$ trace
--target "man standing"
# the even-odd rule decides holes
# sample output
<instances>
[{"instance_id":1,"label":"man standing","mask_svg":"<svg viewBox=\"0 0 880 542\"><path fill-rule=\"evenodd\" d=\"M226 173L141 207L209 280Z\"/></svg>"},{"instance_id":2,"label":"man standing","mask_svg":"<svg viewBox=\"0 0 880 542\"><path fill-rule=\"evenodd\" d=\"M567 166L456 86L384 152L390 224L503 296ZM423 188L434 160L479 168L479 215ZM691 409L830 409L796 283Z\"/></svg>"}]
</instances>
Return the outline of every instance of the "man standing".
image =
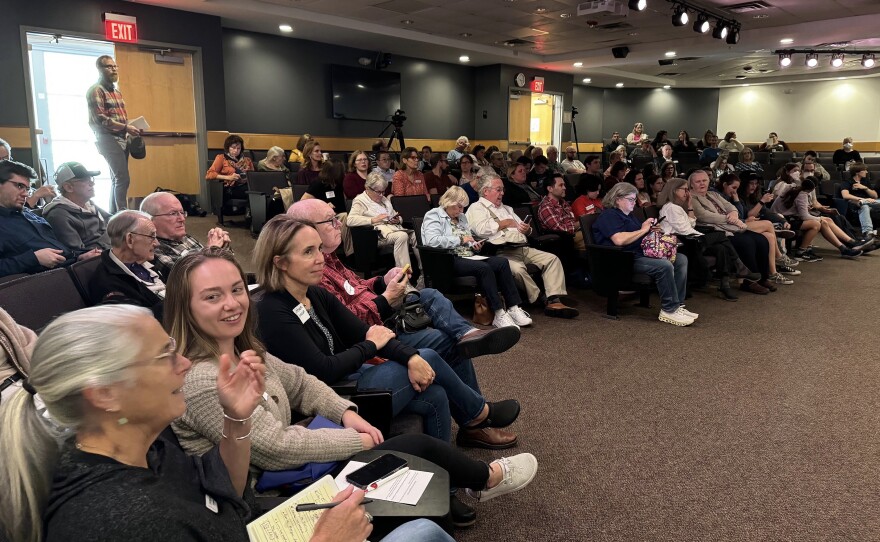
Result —
<instances>
[{"instance_id":1,"label":"man standing","mask_svg":"<svg viewBox=\"0 0 880 542\"><path fill-rule=\"evenodd\" d=\"M114 59L107 55L101 55L95 63L100 75L98 82L89 88L86 96L89 112L89 124L96 135L96 144L98 151L106 160L110 169L112 181L112 191L109 211L112 214L127 208L127 193L130 182L128 166L128 135L135 136L141 133L139 129L129 124L122 94L116 86L118 79L118 68Z\"/></svg>"},{"instance_id":2,"label":"man standing","mask_svg":"<svg viewBox=\"0 0 880 542\"><path fill-rule=\"evenodd\" d=\"M110 218L108 213L96 207L91 200L94 196L94 177L101 173L97 171L88 171L85 166L77 162L68 162L60 165L55 174L55 178L60 194L43 208L42 215L50 224L57 238L72 250L85 252L93 249L108 250L112 247L107 231L107 224Z\"/></svg>"},{"instance_id":3,"label":"man standing","mask_svg":"<svg viewBox=\"0 0 880 542\"><path fill-rule=\"evenodd\" d=\"M565 173L583 173L587 170L582 162L578 160L576 150L574 146L568 146L566 149L566 159L561 164L562 167Z\"/></svg>"},{"instance_id":4,"label":"man standing","mask_svg":"<svg viewBox=\"0 0 880 542\"><path fill-rule=\"evenodd\" d=\"M186 233L186 219L187 215L178 199L173 194L166 192L155 192L145 197L139 209L150 216L156 230L157 240L159 244L154 250L153 268L159 275L163 281L167 281L172 268L178 259L192 252L200 250L206 246L211 247L229 247L230 241L228 233L220 228L212 228L208 233L205 245Z\"/></svg>"}]
</instances>

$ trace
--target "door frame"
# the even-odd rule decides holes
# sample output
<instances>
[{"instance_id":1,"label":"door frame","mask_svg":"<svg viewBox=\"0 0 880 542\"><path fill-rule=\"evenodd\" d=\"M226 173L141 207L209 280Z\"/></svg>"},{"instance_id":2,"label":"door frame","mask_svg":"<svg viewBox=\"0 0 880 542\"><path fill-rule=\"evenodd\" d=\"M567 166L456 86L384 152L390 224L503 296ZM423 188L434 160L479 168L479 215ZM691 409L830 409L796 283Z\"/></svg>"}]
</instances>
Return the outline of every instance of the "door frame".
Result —
<instances>
[{"instance_id":1,"label":"door frame","mask_svg":"<svg viewBox=\"0 0 880 542\"><path fill-rule=\"evenodd\" d=\"M527 93L530 95L535 93L526 87L508 86L506 96L506 116L507 120L505 136L505 140L510 146L510 97L511 91L518 91ZM546 90L538 94L545 94L552 95L559 100L561 110L563 113L562 117L558 119L559 123L558 130L560 142L551 142L551 144L560 147L562 144L562 127L564 123L564 114L565 110L564 97L564 93L560 92ZM553 114L554 123L556 122L555 105ZM557 127L554 126L553 134L557 133ZM553 135L550 136L552 140Z\"/></svg>"},{"instance_id":2,"label":"door frame","mask_svg":"<svg viewBox=\"0 0 880 542\"><path fill-rule=\"evenodd\" d=\"M193 79L195 104L198 171L202 171L204 165L207 161L207 133L205 107L205 88L201 47L146 40L139 40L136 44L129 44L141 47L154 47L182 51L192 54ZM36 123L36 113L34 109L35 99L33 92L33 84L27 39L27 33L58 34L71 37L107 42L106 37L99 34L42 27L26 26L20 26L20 39L28 104L27 111L33 159L38 162L38 137ZM207 184L200 181L198 199L203 208L209 208L210 200ZM52 172L47 172L48 177Z\"/></svg>"}]
</instances>

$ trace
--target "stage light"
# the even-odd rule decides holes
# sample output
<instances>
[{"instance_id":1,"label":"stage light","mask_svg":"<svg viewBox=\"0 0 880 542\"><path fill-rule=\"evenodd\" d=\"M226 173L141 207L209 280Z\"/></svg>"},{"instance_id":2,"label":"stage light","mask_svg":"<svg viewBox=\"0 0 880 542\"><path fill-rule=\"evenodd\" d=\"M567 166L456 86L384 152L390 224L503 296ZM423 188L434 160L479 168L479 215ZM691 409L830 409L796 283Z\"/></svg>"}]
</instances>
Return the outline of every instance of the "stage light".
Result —
<instances>
[{"instance_id":1,"label":"stage light","mask_svg":"<svg viewBox=\"0 0 880 542\"><path fill-rule=\"evenodd\" d=\"M733 45L738 44L740 37L740 31L739 27L731 27L730 33L728 35L726 39L726 43Z\"/></svg>"},{"instance_id":2,"label":"stage light","mask_svg":"<svg viewBox=\"0 0 880 542\"><path fill-rule=\"evenodd\" d=\"M710 28L710 24L707 16L703 13L699 13L695 22L693 26L693 31L700 33L704 33L708 32Z\"/></svg>"},{"instance_id":3,"label":"stage light","mask_svg":"<svg viewBox=\"0 0 880 542\"><path fill-rule=\"evenodd\" d=\"M628 6L632 10L642 11L646 9L647 4L647 0L629 0Z\"/></svg>"},{"instance_id":4,"label":"stage light","mask_svg":"<svg viewBox=\"0 0 880 542\"><path fill-rule=\"evenodd\" d=\"M718 20L712 33L713 38L720 39L726 39L729 32L729 28L728 24L720 20Z\"/></svg>"},{"instance_id":5,"label":"stage light","mask_svg":"<svg viewBox=\"0 0 880 542\"><path fill-rule=\"evenodd\" d=\"M831 59L831 66L835 68L839 68L843 66L844 62L844 53L833 53Z\"/></svg>"},{"instance_id":6,"label":"stage light","mask_svg":"<svg viewBox=\"0 0 880 542\"><path fill-rule=\"evenodd\" d=\"M686 25L688 23L689 19L687 11L685 7L679 4L675 9L672 18L672 22L674 26L678 27Z\"/></svg>"},{"instance_id":7,"label":"stage light","mask_svg":"<svg viewBox=\"0 0 880 542\"><path fill-rule=\"evenodd\" d=\"M862 56L861 65L865 68L870 68L874 67L875 63L875 55L871 54L866 54Z\"/></svg>"},{"instance_id":8,"label":"stage light","mask_svg":"<svg viewBox=\"0 0 880 542\"><path fill-rule=\"evenodd\" d=\"M816 67L818 64L818 53L808 53L806 56L805 63L807 67L812 68Z\"/></svg>"},{"instance_id":9,"label":"stage light","mask_svg":"<svg viewBox=\"0 0 880 542\"><path fill-rule=\"evenodd\" d=\"M791 65L792 61L792 57L790 53L781 53L779 56L779 65L782 67L787 67Z\"/></svg>"}]
</instances>

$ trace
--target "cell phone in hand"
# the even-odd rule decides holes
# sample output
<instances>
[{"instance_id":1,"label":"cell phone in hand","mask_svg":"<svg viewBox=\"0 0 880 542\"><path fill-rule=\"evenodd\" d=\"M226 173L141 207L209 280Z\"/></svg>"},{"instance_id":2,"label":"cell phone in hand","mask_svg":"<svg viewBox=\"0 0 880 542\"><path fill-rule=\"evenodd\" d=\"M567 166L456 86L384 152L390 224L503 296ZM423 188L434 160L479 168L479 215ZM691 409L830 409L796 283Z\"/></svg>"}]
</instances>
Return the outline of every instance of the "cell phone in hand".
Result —
<instances>
[{"instance_id":1,"label":"cell phone in hand","mask_svg":"<svg viewBox=\"0 0 880 542\"><path fill-rule=\"evenodd\" d=\"M658 225L665 220L666 216L663 216L661 217L655 221L654 226Z\"/></svg>"},{"instance_id":2,"label":"cell phone in hand","mask_svg":"<svg viewBox=\"0 0 880 542\"><path fill-rule=\"evenodd\" d=\"M529 224L530 223L532 219L532 215L528 214L530 215L526 215L526 216L523 220L523 221L525 224Z\"/></svg>"}]
</instances>

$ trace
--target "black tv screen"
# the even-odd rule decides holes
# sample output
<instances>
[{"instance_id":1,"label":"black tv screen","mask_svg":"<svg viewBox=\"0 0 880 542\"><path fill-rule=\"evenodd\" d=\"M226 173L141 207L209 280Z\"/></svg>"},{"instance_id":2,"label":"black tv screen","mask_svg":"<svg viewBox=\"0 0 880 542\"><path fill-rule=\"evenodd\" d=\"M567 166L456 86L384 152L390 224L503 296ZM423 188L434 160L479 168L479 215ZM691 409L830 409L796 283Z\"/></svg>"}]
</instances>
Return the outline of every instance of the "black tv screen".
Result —
<instances>
[{"instance_id":1,"label":"black tv screen","mask_svg":"<svg viewBox=\"0 0 880 542\"><path fill-rule=\"evenodd\" d=\"M333 113L333 118L379 121L387 120L400 107L401 79L399 73L335 65L331 65L331 78Z\"/></svg>"}]
</instances>

